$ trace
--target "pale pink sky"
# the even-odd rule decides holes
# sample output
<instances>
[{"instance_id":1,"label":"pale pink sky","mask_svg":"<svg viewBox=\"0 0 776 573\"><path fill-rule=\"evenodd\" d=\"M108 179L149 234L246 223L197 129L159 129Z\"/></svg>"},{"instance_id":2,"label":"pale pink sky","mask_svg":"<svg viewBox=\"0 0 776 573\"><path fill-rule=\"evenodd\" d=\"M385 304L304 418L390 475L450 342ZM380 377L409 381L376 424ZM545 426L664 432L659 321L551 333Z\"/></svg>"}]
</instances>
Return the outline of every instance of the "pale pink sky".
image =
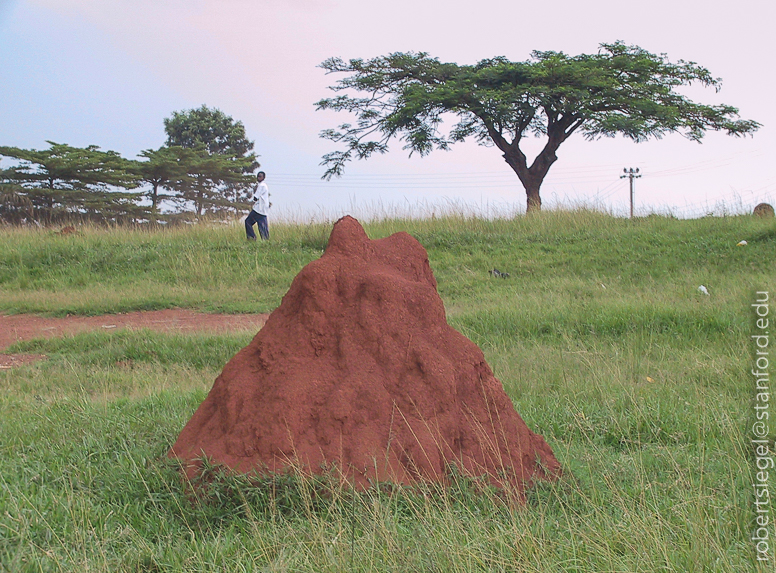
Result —
<instances>
[{"instance_id":1,"label":"pale pink sky","mask_svg":"<svg viewBox=\"0 0 776 573\"><path fill-rule=\"evenodd\" d=\"M268 177L278 215L322 213L334 217L347 211L414 206L418 203L467 205L475 209L524 207L525 196L519 182L495 149L466 144L422 158L408 158L397 141L390 154L347 166L343 179L321 182L320 156L334 148L317 133L350 119L341 114L314 112L314 102L330 94L326 88L335 80L315 66L328 57L368 58L396 51L424 51L444 61L471 63L500 54L514 60L527 59L532 49L563 51L572 54L596 52L599 43L619 40L679 59L697 61L723 80L723 90L691 90L692 98L705 103L726 103L739 107L742 117L759 121L764 127L752 138L740 139L709 133L701 146L676 135L641 145L619 138L589 143L578 135L565 143L541 191L545 204L589 202L624 213L628 202L627 183L619 178L623 167L639 167L645 176L636 182L637 210L670 208L678 215L694 216L712 210L750 208L760 201L776 202L776 179L768 164L776 149L772 33L776 10L771 0L743 0L734 4L683 0L643 2L602 1L516 2L433 2L426 0L383 2L316 0L0 0L0 58L4 79L0 87L0 144L42 149L47 139L77 145L95 144L129 156L164 143L163 120L173 111L208 104L244 122Z\"/></svg>"}]
</instances>

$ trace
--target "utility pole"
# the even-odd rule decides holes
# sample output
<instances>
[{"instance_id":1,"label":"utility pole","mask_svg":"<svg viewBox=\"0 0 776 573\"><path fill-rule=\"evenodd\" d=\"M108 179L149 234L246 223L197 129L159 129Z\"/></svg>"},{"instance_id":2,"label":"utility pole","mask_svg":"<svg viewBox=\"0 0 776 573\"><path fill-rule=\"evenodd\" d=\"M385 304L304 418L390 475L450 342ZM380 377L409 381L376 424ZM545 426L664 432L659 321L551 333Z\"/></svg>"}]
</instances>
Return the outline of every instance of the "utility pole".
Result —
<instances>
[{"instance_id":1,"label":"utility pole","mask_svg":"<svg viewBox=\"0 0 776 573\"><path fill-rule=\"evenodd\" d=\"M634 179L642 176L639 173L639 168L633 169L624 168L624 173L626 174L620 176L620 178L629 178L630 182L630 218L633 219L634 215Z\"/></svg>"}]
</instances>

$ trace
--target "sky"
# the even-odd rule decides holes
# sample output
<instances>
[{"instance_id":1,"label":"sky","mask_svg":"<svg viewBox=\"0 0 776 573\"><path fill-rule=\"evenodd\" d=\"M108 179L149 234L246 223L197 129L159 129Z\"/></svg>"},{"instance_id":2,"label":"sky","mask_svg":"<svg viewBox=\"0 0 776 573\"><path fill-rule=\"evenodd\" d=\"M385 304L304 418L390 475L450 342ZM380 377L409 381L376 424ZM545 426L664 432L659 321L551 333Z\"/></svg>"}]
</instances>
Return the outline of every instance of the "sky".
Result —
<instances>
[{"instance_id":1,"label":"sky","mask_svg":"<svg viewBox=\"0 0 776 573\"><path fill-rule=\"evenodd\" d=\"M699 103L735 105L743 117L763 124L753 137L739 138L709 132L700 145L676 134L641 144L619 137L589 142L577 133L563 144L541 190L545 208L588 206L627 216L630 193L622 168L638 168L642 177L634 181L636 214L669 213L682 217L748 212L759 202L776 203L776 177L766 163L776 153L775 54L771 37L776 5L772 0L740 0L733 5L715 0L654 0L648 3L616 0L557 0L553 2L394 0L390 3L365 0L0 0L0 144L42 150L49 141L114 150L129 158L165 142L163 120L173 113L206 105L243 122L267 177L273 203L271 216L293 219L332 219L348 213L364 218L394 214L425 216L450 210L504 217L525 210L525 192L497 149L466 142L424 157L409 156L395 140L388 154L347 165L343 177L324 182L320 157L338 147L318 134L353 118L343 113L315 110L315 102L334 93L328 89L340 76L327 74L318 65L329 57L370 58L400 51L424 52L443 61L469 64L499 55L518 62L529 58L532 50L559 50L571 55L596 52L600 43L620 40L676 60L696 61L722 80L722 90L692 87L683 92ZM531 139L527 149L529 157L539 151L540 140Z\"/></svg>"}]
</instances>

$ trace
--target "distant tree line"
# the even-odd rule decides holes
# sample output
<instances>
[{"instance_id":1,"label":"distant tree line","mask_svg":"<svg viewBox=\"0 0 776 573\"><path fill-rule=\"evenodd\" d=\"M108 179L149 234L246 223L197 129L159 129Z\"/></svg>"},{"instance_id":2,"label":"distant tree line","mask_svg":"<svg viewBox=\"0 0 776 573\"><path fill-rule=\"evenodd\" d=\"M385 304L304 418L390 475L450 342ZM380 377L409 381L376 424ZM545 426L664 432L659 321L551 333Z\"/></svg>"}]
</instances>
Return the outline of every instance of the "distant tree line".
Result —
<instances>
[{"instance_id":1,"label":"distant tree line","mask_svg":"<svg viewBox=\"0 0 776 573\"><path fill-rule=\"evenodd\" d=\"M0 145L0 158L11 160L12 166L0 170L0 221L9 224L46 224L83 221L103 223L168 222L191 219L207 215L237 214L249 206L244 200L255 182L254 172L259 166L253 151L254 143L247 139L243 124L220 111L203 106L197 109L174 113L163 121L168 141L159 148L141 151L136 159L128 159L113 151L103 151L96 145L80 148L48 141L49 149L31 150Z\"/></svg>"}]
</instances>

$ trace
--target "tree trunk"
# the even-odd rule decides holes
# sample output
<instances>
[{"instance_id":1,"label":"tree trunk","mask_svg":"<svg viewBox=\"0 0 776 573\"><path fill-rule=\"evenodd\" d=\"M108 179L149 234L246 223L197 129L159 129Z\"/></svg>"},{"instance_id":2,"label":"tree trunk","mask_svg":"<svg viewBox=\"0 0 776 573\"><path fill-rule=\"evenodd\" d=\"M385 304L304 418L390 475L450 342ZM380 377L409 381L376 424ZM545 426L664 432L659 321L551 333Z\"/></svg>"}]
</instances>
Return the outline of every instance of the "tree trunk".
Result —
<instances>
[{"instance_id":1,"label":"tree trunk","mask_svg":"<svg viewBox=\"0 0 776 573\"><path fill-rule=\"evenodd\" d=\"M532 185L524 185L527 197L527 213L536 212L541 211L541 207L542 201L541 201L539 189L541 182L536 183L538 184Z\"/></svg>"},{"instance_id":2,"label":"tree trunk","mask_svg":"<svg viewBox=\"0 0 776 573\"><path fill-rule=\"evenodd\" d=\"M158 183L154 181L153 185L152 198L151 221L154 225L157 221L158 207L157 209L158 197Z\"/></svg>"},{"instance_id":3,"label":"tree trunk","mask_svg":"<svg viewBox=\"0 0 776 573\"><path fill-rule=\"evenodd\" d=\"M525 190L527 199L527 213L536 212L541 211L541 206L540 187L552 161L548 161L543 157L539 156L530 169L527 165L525 156L519 152L517 153L505 153L503 156L505 160L515 172L520 180Z\"/></svg>"},{"instance_id":4,"label":"tree trunk","mask_svg":"<svg viewBox=\"0 0 776 573\"><path fill-rule=\"evenodd\" d=\"M504 152L503 156L505 160L515 172L523 185L527 198L527 213L541 211L540 188L551 166L557 159L556 151L561 144L578 125L574 125L575 120L573 116L558 119L553 120L548 127L548 138L544 147L534 160L532 165L528 166L526 155L519 149L520 137L516 138L512 144L504 145L503 139L499 145L499 138L493 139Z\"/></svg>"}]
</instances>

